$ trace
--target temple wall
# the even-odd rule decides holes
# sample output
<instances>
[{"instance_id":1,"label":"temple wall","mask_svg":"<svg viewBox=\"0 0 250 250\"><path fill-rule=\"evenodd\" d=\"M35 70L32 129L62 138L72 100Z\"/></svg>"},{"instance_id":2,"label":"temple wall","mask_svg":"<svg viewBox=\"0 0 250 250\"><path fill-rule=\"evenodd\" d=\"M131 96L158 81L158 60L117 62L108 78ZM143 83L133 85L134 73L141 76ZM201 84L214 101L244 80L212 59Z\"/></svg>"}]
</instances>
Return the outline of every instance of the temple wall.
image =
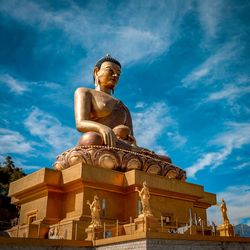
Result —
<instances>
[{"instance_id":1,"label":"temple wall","mask_svg":"<svg viewBox=\"0 0 250 250\"><path fill-rule=\"evenodd\" d=\"M36 219L42 219L45 217L46 217L47 210L47 206L48 196L45 196L45 195L41 197L36 197L35 199L22 204L22 211L20 214L20 222L19 220L20 225L26 224L30 223L28 221L29 216L36 215ZM41 209L42 208L44 209Z\"/></svg>"},{"instance_id":2,"label":"temple wall","mask_svg":"<svg viewBox=\"0 0 250 250\"><path fill-rule=\"evenodd\" d=\"M167 198L169 197L154 196L152 193L151 197L152 211L155 216L155 217L160 218L160 217L166 215L164 214L169 214L171 217L172 222L174 222L177 220L181 223L188 223L189 213L189 209L193 207L193 203L190 201L186 201L177 199ZM178 208L178 209L175 208L179 207Z\"/></svg>"},{"instance_id":3,"label":"temple wall","mask_svg":"<svg viewBox=\"0 0 250 250\"><path fill-rule=\"evenodd\" d=\"M62 210L61 208L63 207L62 198L62 194L60 193L55 193L49 192L48 196L47 211L47 218L52 218L58 220L62 217Z\"/></svg>"}]
</instances>

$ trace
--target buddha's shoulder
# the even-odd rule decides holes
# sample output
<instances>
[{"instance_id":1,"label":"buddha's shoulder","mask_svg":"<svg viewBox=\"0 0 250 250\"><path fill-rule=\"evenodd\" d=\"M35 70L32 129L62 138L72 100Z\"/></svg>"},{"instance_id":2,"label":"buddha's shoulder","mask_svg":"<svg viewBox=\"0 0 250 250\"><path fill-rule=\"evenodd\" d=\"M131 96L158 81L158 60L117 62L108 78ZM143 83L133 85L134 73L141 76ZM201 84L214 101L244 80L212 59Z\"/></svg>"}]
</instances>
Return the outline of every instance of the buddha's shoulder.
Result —
<instances>
[{"instance_id":1,"label":"buddha's shoulder","mask_svg":"<svg viewBox=\"0 0 250 250\"><path fill-rule=\"evenodd\" d=\"M76 89L75 94L91 94L96 90L93 89L82 87L80 87Z\"/></svg>"}]
</instances>

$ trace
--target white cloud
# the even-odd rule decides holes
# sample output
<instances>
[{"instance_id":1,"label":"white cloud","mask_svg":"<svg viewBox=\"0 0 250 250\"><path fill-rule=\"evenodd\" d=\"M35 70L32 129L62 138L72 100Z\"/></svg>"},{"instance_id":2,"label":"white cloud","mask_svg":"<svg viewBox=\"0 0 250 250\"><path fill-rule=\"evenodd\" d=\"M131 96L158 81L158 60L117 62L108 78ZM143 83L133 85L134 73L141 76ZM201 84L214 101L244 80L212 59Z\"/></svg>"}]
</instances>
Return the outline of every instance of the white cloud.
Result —
<instances>
[{"instance_id":1,"label":"white cloud","mask_svg":"<svg viewBox=\"0 0 250 250\"><path fill-rule=\"evenodd\" d=\"M226 99L230 101L231 101L249 93L250 93L250 86L238 86L231 84L229 85L228 85L223 89L219 91L211 93L206 99L206 101L216 101Z\"/></svg>"},{"instance_id":2,"label":"white cloud","mask_svg":"<svg viewBox=\"0 0 250 250\"><path fill-rule=\"evenodd\" d=\"M187 140L187 138L181 135L180 134L178 130L178 127L176 123L175 122L171 125L173 126L173 130L167 133L168 137L173 143L173 147L178 148L179 148L186 144Z\"/></svg>"},{"instance_id":3,"label":"white cloud","mask_svg":"<svg viewBox=\"0 0 250 250\"><path fill-rule=\"evenodd\" d=\"M33 151L31 143L27 141L26 140L20 133L15 131L3 128L0 128L0 154L5 155L12 153L23 154L31 153L32 149Z\"/></svg>"},{"instance_id":4,"label":"white cloud","mask_svg":"<svg viewBox=\"0 0 250 250\"><path fill-rule=\"evenodd\" d=\"M209 76L210 80L217 77L221 77L224 69L226 65L230 63L230 61L238 55L240 49L241 48L237 47L237 43L233 41L234 42L229 42L224 45L223 47L219 48L215 54L207 58L202 64L197 67L183 79L182 80L183 85L186 87L196 87L198 81L199 81L204 78ZM207 84L210 81L206 81Z\"/></svg>"},{"instance_id":5,"label":"white cloud","mask_svg":"<svg viewBox=\"0 0 250 250\"><path fill-rule=\"evenodd\" d=\"M145 107L145 103L143 102L137 102L135 106L135 108L139 108L137 109L141 108L144 108Z\"/></svg>"},{"instance_id":6,"label":"white cloud","mask_svg":"<svg viewBox=\"0 0 250 250\"><path fill-rule=\"evenodd\" d=\"M211 152L203 154L200 159L198 159L196 163L186 169L187 175L190 178L195 178L196 173L199 171L200 171L209 166L214 168L220 165L228 156L231 152L231 150L227 148L226 148L219 152Z\"/></svg>"},{"instance_id":7,"label":"white cloud","mask_svg":"<svg viewBox=\"0 0 250 250\"><path fill-rule=\"evenodd\" d=\"M250 162L245 162L241 164L239 164L239 165L234 167L233 169L238 170L243 169L247 167L250 167Z\"/></svg>"},{"instance_id":8,"label":"white cloud","mask_svg":"<svg viewBox=\"0 0 250 250\"><path fill-rule=\"evenodd\" d=\"M10 90L16 94L21 94L26 91L28 90L26 86L26 82L21 81L15 78L8 74L1 74L0 77L0 82L3 84L7 85L10 89Z\"/></svg>"},{"instance_id":9,"label":"white cloud","mask_svg":"<svg viewBox=\"0 0 250 250\"><path fill-rule=\"evenodd\" d=\"M132 114L133 118L134 132L139 146L140 145L146 147L153 147L153 146L158 138L162 133L165 128L171 123L172 125L172 118L170 118L168 108L164 103L154 103L151 107L147 108L140 112L134 113Z\"/></svg>"},{"instance_id":10,"label":"white cloud","mask_svg":"<svg viewBox=\"0 0 250 250\"><path fill-rule=\"evenodd\" d=\"M168 106L162 102L154 103L149 107L146 107L137 112L132 113L133 119L134 130L135 136L137 140L137 144L142 147L145 147L156 152L160 154L166 154L166 150L157 144L157 140L165 136L169 140L177 147L183 146L186 141L184 137L179 134L177 122L171 117Z\"/></svg>"},{"instance_id":11,"label":"white cloud","mask_svg":"<svg viewBox=\"0 0 250 250\"><path fill-rule=\"evenodd\" d=\"M217 199L220 205L222 197L225 201L227 205L227 210L229 219L231 223L236 225L243 222L243 219L246 219L250 217L250 186L248 185L240 185L236 186L231 186L227 188L224 192L218 193L217 198ZM215 206L208 209L208 220L210 221L214 221L218 225L222 224L222 219L219 207Z\"/></svg>"},{"instance_id":12,"label":"white cloud","mask_svg":"<svg viewBox=\"0 0 250 250\"><path fill-rule=\"evenodd\" d=\"M241 123L234 122L230 122L226 123L226 125L229 129L225 132L218 135L217 135L215 139L210 142L216 145L221 145L226 147L226 146L234 148L241 148L242 146L250 143L250 123Z\"/></svg>"},{"instance_id":13,"label":"white cloud","mask_svg":"<svg viewBox=\"0 0 250 250\"><path fill-rule=\"evenodd\" d=\"M59 83L51 82L43 81L39 81L41 82L32 82L33 85L36 85L40 87L47 88L51 90L56 90L56 91L60 90L61 86Z\"/></svg>"},{"instance_id":14,"label":"white cloud","mask_svg":"<svg viewBox=\"0 0 250 250\"><path fill-rule=\"evenodd\" d=\"M225 15L225 12L223 12L224 8L224 1L221 0L217 1L197 1L198 7L199 18L207 39L211 38L215 38L217 34L220 29L220 24L222 20Z\"/></svg>"},{"instance_id":15,"label":"white cloud","mask_svg":"<svg viewBox=\"0 0 250 250\"><path fill-rule=\"evenodd\" d=\"M32 135L37 136L45 143L49 145L57 152L68 149L74 146L77 142L77 138L78 134L76 130L69 127L63 126L60 121L56 118L49 114L44 112L37 108L33 108L33 109L24 123L26 127Z\"/></svg>"},{"instance_id":16,"label":"white cloud","mask_svg":"<svg viewBox=\"0 0 250 250\"><path fill-rule=\"evenodd\" d=\"M209 142L209 144L214 145L220 146L222 149L217 152L208 152L203 154L200 159L198 159L196 163L186 169L188 177L195 178L196 173L206 168L206 167L215 168L222 164L232 152L234 149L238 149L245 145L250 144L250 123L231 123L233 122L225 124L230 128L227 131L217 135L214 139Z\"/></svg>"}]
</instances>

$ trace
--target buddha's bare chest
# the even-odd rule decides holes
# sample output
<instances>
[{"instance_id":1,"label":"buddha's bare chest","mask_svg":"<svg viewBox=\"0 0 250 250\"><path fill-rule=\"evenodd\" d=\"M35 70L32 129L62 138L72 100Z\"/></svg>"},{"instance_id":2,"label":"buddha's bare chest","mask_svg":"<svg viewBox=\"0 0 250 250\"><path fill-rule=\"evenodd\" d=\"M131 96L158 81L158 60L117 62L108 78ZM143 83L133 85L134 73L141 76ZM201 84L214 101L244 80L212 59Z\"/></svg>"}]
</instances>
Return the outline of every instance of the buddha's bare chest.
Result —
<instances>
[{"instance_id":1,"label":"buddha's bare chest","mask_svg":"<svg viewBox=\"0 0 250 250\"><path fill-rule=\"evenodd\" d=\"M118 103L118 101L112 97L102 93L97 93L95 92L91 94L93 95L92 102L92 112L91 112L94 117L99 118L97 117L102 117L109 116L111 113L116 107Z\"/></svg>"}]
</instances>

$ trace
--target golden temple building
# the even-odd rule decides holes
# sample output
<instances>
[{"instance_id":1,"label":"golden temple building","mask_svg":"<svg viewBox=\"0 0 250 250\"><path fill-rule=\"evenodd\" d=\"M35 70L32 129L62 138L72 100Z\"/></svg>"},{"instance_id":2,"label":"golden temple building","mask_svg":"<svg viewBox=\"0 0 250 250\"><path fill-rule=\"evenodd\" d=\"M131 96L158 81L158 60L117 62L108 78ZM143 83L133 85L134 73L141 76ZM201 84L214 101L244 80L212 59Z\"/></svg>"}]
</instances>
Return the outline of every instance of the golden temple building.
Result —
<instances>
[{"instance_id":1,"label":"golden temple building","mask_svg":"<svg viewBox=\"0 0 250 250\"><path fill-rule=\"evenodd\" d=\"M140 215L140 198L135 188L141 187L145 180L150 188L150 203L155 222L151 230L161 232L163 223L163 230L176 229L190 224L192 218L191 227L187 232L192 229L192 234L202 234L201 225L197 225L195 218L201 218L204 223L204 233L208 234L211 233L211 226L207 226L207 218L206 209L212 205L216 205L216 195L205 192L202 186L189 183L179 180L151 174L136 170L131 170L125 173L93 166L89 166L82 163L79 163L71 167L60 172L50 169L44 168L12 183L11 184L9 193L12 198L12 203L20 207L20 217L18 225L9 230L11 237L18 237L48 238L49 229L53 228L57 233L56 237L63 239L73 239L82 240L88 237L85 232L91 220L90 211L86 201L92 200L95 195L98 195L101 205L101 219L103 223L114 224L114 226L111 230L110 235L116 236L116 228L115 223L119 222L119 230L118 234L122 235L127 234L131 234L130 227L130 221L132 217L133 231L136 230L134 220Z\"/></svg>"}]
</instances>

